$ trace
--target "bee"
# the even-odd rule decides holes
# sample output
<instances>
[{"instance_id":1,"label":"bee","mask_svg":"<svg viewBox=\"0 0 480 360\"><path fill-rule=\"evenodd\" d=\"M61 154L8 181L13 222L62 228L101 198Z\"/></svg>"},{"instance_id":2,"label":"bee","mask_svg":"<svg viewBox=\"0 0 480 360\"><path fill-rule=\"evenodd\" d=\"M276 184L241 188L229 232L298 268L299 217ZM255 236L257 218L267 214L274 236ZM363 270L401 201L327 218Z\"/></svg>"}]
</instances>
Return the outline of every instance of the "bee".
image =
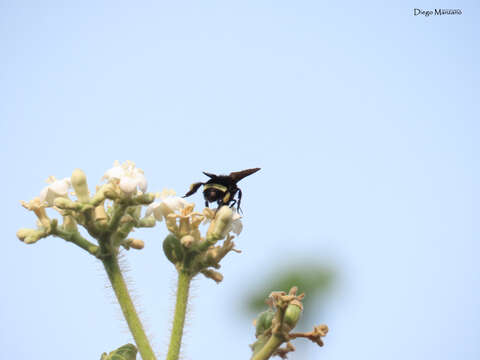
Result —
<instances>
[{"instance_id":1,"label":"bee","mask_svg":"<svg viewBox=\"0 0 480 360\"><path fill-rule=\"evenodd\" d=\"M203 193L205 201L205 206L208 207L210 203L217 202L219 209L222 205L226 205L232 207L237 203L237 211L241 212L240 206L242 195L242 191L237 187L237 183L244 178L260 170L260 168L254 168L236 172L232 172L228 175L217 175L205 172L202 172L211 179L204 183L200 182L194 183L190 186L190 190L183 196L184 198L193 195L203 184ZM235 197L238 193L238 197L236 200Z\"/></svg>"}]
</instances>

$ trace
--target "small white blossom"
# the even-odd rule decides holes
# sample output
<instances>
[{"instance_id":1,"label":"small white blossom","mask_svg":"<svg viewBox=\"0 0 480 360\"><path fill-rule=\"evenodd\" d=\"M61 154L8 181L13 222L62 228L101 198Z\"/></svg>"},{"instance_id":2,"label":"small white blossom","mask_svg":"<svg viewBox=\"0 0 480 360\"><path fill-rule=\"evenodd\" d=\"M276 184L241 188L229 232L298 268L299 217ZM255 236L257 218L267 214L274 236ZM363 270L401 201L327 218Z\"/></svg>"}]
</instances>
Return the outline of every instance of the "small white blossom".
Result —
<instances>
[{"instance_id":1,"label":"small white blossom","mask_svg":"<svg viewBox=\"0 0 480 360\"><path fill-rule=\"evenodd\" d=\"M59 197L64 197L64 198L68 197L68 191L71 186L71 182L69 178L65 178L61 180L54 179L56 178L52 176L46 181L51 184L47 186L40 192L40 202L47 202L48 206L52 206L55 199Z\"/></svg>"},{"instance_id":2,"label":"small white blossom","mask_svg":"<svg viewBox=\"0 0 480 360\"><path fill-rule=\"evenodd\" d=\"M186 207L188 203L185 199L175 196L175 192L172 190L168 190L164 189L158 196L162 201L157 201L149 205L147 208L145 216L147 217L153 215L157 221L161 221L169 214L176 212L178 212Z\"/></svg>"},{"instance_id":3,"label":"small white blossom","mask_svg":"<svg viewBox=\"0 0 480 360\"><path fill-rule=\"evenodd\" d=\"M102 178L102 180L106 179L108 181L117 183L122 191L127 194L132 194L136 193L137 189L144 193L147 189L147 181L142 170L138 168L136 168L134 163L130 161L127 161L122 164L115 160L114 165L111 169L107 170Z\"/></svg>"},{"instance_id":4,"label":"small white blossom","mask_svg":"<svg viewBox=\"0 0 480 360\"><path fill-rule=\"evenodd\" d=\"M241 232L243 228L243 225L241 220L242 216L241 216L236 212L234 212L232 219L231 227L231 231L237 235L239 235Z\"/></svg>"}]
</instances>

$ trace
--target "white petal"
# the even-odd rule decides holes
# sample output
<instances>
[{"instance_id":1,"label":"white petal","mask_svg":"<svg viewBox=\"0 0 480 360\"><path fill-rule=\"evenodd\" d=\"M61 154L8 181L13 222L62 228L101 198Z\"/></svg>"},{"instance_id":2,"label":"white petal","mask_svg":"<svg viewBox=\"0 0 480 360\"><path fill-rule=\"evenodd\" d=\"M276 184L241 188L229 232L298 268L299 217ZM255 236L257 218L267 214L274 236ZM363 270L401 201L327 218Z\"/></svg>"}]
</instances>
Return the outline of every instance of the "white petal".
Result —
<instances>
[{"instance_id":1,"label":"white petal","mask_svg":"<svg viewBox=\"0 0 480 360\"><path fill-rule=\"evenodd\" d=\"M144 193L146 192L147 188L147 181L145 177L142 172L142 174L138 174L136 178L138 185L139 189Z\"/></svg>"},{"instance_id":2,"label":"white petal","mask_svg":"<svg viewBox=\"0 0 480 360\"><path fill-rule=\"evenodd\" d=\"M171 196L175 196L176 194L176 192L172 189L163 189L159 195L160 199L164 200L165 199Z\"/></svg>"},{"instance_id":3,"label":"white petal","mask_svg":"<svg viewBox=\"0 0 480 360\"><path fill-rule=\"evenodd\" d=\"M65 178L62 180L56 180L46 187L40 192L40 201L45 202L49 205L47 206L52 206L55 199L59 197L68 197L68 190L70 187L70 178Z\"/></svg>"},{"instance_id":4,"label":"white petal","mask_svg":"<svg viewBox=\"0 0 480 360\"><path fill-rule=\"evenodd\" d=\"M231 227L232 225L232 232L233 232L237 235L239 235L241 232L243 228L243 225L240 219L238 219L233 221Z\"/></svg>"},{"instance_id":5,"label":"white petal","mask_svg":"<svg viewBox=\"0 0 480 360\"><path fill-rule=\"evenodd\" d=\"M149 217L150 216L153 214L154 208L156 206L158 206L157 203L154 203L150 204L147 208L145 213L145 217Z\"/></svg>"},{"instance_id":6,"label":"white petal","mask_svg":"<svg viewBox=\"0 0 480 360\"><path fill-rule=\"evenodd\" d=\"M47 186L45 187L41 190L39 198L42 203L46 201L47 194L49 187L50 186Z\"/></svg>"},{"instance_id":7,"label":"white petal","mask_svg":"<svg viewBox=\"0 0 480 360\"><path fill-rule=\"evenodd\" d=\"M232 218L233 222L234 221L238 220L242 218L242 216L237 213L239 212L234 211Z\"/></svg>"},{"instance_id":8,"label":"white petal","mask_svg":"<svg viewBox=\"0 0 480 360\"><path fill-rule=\"evenodd\" d=\"M46 190L44 194L41 193L41 197L44 196L43 202L44 201L49 205L47 206L52 206L54 201L57 197L59 197L51 188L49 185L45 190Z\"/></svg>"},{"instance_id":9,"label":"white petal","mask_svg":"<svg viewBox=\"0 0 480 360\"><path fill-rule=\"evenodd\" d=\"M70 180L69 178L65 178L62 180L58 180L51 184L49 187L54 193L58 194L58 196L66 196L70 187Z\"/></svg>"},{"instance_id":10,"label":"white petal","mask_svg":"<svg viewBox=\"0 0 480 360\"><path fill-rule=\"evenodd\" d=\"M116 166L112 168L108 170L107 170L102 178L103 179L111 180L114 179L120 180L125 174L125 170L120 166Z\"/></svg>"},{"instance_id":11,"label":"white petal","mask_svg":"<svg viewBox=\"0 0 480 360\"><path fill-rule=\"evenodd\" d=\"M149 216L153 215L156 220L161 222L163 219L163 213L160 205L162 204L159 202L154 202L148 206L145 215L145 217L149 217Z\"/></svg>"},{"instance_id":12,"label":"white petal","mask_svg":"<svg viewBox=\"0 0 480 360\"><path fill-rule=\"evenodd\" d=\"M120 180L119 186L122 191L128 194L134 193L136 191L137 185L137 181L134 179L127 177L122 177Z\"/></svg>"},{"instance_id":13,"label":"white petal","mask_svg":"<svg viewBox=\"0 0 480 360\"><path fill-rule=\"evenodd\" d=\"M188 203L185 199L175 196L171 197L170 197L163 200L163 203L167 206L173 211L177 211L183 209Z\"/></svg>"}]
</instances>

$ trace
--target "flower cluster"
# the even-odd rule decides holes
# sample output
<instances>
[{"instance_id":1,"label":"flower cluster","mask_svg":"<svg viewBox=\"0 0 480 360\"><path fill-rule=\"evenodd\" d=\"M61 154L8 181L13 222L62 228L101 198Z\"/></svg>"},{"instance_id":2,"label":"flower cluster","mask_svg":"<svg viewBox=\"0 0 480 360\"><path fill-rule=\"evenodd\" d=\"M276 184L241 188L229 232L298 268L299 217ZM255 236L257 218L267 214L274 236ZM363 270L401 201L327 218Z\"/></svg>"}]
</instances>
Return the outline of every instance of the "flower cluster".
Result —
<instances>
[{"instance_id":1,"label":"flower cluster","mask_svg":"<svg viewBox=\"0 0 480 360\"><path fill-rule=\"evenodd\" d=\"M144 247L144 241L127 237L134 227L153 227L156 221L160 222L164 221L169 232L180 242L183 253L190 248L197 253L210 254L201 261L202 265L197 264L196 272L203 270L208 266L218 266L213 261L219 261L221 257L215 243L219 240L227 238L228 251L233 250L232 233L238 235L242 230L241 216L224 205L215 211L206 207L202 212L194 212L194 204L176 195L173 190L164 190L156 195L146 193L147 181L143 171L135 166L133 162L127 161L122 164L115 160L114 166L105 172L102 179L105 183L96 187L96 191L92 196L88 188L86 176L81 170L74 170L71 177L59 180L52 176L47 179L48 185L42 189L39 196L28 202L22 201L22 205L36 214L38 221L38 229L22 229L17 232L19 239L29 244L49 235L59 236L69 241L80 240L76 225L83 225L92 236L98 240L104 253L110 246L110 252L121 245L126 248L140 249ZM45 208L53 207L63 218L63 223L58 225L57 220L48 218ZM206 235L202 236L200 229L201 224L209 225ZM143 217L141 215L141 205L149 205ZM101 251L90 244L87 251ZM72 199L69 195L75 195L77 199ZM79 241L85 245L86 239ZM107 201L114 204L106 206ZM105 242L108 237L109 246ZM160 200L154 202L155 197Z\"/></svg>"},{"instance_id":2,"label":"flower cluster","mask_svg":"<svg viewBox=\"0 0 480 360\"><path fill-rule=\"evenodd\" d=\"M143 248L143 241L126 237L136 227L152 227L156 222L140 217L142 206L150 204L154 199L154 195L145 193L147 188L147 182L142 170L136 167L133 162L128 161L123 164L116 162L113 167L107 171L103 177L107 182L96 187L96 192L91 196L87 183L86 175L79 169L74 170L70 178L59 180L52 176L47 179L48 186L42 189L39 196L28 202L21 202L24 207L34 212L38 219L38 229L20 229L17 233L18 238L26 243L31 244L46 236L51 235L57 236L74 243L97 256L104 253L111 253L121 245L126 248ZM81 225L99 242L100 248L83 238L78 231L77 225ZM53 208L63 217L63 223L59 225L58 220L48 218L45 208ZM105 201L110 201L114 204L105 208ZM73 195L77 198L72 199L69 195ZM73 188L74 192L68 192Z\"/></svg>"},{"instance_id":3,"label":"flower cluster","mask_svg":"<svg viewBox=\"0 0 480 360\"><path fill-rule=\"evenodd\" d=\"M194 276L200 272L206 276L218 282L222 280L224 276L210 268L218 268L221 260L229 251L239 251L234 248L233 237L230 232L239 235L242 230L241 216L226 205L214 210L206 208L201 212L194 211L195 205L177 196L173 190L164 190L156 196L161 200L154 202L147 208L145 216L160 222L165 221L166 226L170 233L164 241L163 245L166 256L178 269ZM209 224L206 235L202 236L200 229L201 224ZM214 246L221 239L226 239L221 246Z\"/></svg>"},{"instance_id":4,"label":"flower cluster","mask_svg":"<svg viewBox=\"0 0 480 360\"><path fill-rule=\"evenodd\" d=\"M303 311L303 302L304 294L297 295L298 287L292 287L288 294L283 291L273 291L265 302L269 305L269 309L263 312L255 319L254 324L256 328L255 335L257 339L251 346L253 353L252 360L256 360L265 359L275 355L280 357L286 359L288 353L295 351L295 348L290 341L297 338L306 338L320 346L324 345L322 338L326 336L328 332L328 327L324 325L315 326L313 331L294 333L292 331L298 323ZM282 343L287 346L281 347Z\"/></svg>"},{"instance_id":5,"label":"flower cluster","mask_svg":"<svg viewBox=\"0 0 480 360\"><path fill-rule=\"evenodd\" d=\"M105 179L110 182L118 185L120 190L128 195L136 194L138 190L139 191L145 194L147 187L147 181L142 170L136 167L132 161L127 161L121 165L118 161L114 161L114 165L111 169L107 170L102 179L103 180Z\"/></svg>"}]
</instances>

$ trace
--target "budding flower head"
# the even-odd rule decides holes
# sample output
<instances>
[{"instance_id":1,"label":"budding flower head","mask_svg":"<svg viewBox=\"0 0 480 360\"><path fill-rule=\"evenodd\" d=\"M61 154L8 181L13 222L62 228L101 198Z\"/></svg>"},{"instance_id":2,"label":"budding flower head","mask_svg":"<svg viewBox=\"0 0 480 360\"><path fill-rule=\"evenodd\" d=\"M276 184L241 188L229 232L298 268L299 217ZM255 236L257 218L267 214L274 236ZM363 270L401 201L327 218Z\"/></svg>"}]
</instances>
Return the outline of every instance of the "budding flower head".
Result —
<instances>
[{"instance_id":1,"label":"budding flower head","mask_svg":"<svg viewBox=\"0 0 480 360\"><path fill-rule=\"evenodd\" d=\"M68 191L71 185L70 178L65 178L61 180L57 180L54 176L50 176L47 180L48 186L41 190L39 198L41 202L45 202L49 206L53 206L54 200L59 197L68 197Z\"/></svg>"},{"instance_id":2,"label":"budding flower head","mask_svg":"<svg viewBox=\"0 0 480 360\"><path fill-rule=\"evenodd\" d=\"M118 184L121 191L128 195L134 195L138 190L145 194L147 187L147 181L144 175L143 170L137 168L133 162L128 160L122 164L117 161L114 162L114 165L111 169L107 170L102 178L102 180L106 179L107 181L112 182Z\"/></svg>"}]
</instances>

